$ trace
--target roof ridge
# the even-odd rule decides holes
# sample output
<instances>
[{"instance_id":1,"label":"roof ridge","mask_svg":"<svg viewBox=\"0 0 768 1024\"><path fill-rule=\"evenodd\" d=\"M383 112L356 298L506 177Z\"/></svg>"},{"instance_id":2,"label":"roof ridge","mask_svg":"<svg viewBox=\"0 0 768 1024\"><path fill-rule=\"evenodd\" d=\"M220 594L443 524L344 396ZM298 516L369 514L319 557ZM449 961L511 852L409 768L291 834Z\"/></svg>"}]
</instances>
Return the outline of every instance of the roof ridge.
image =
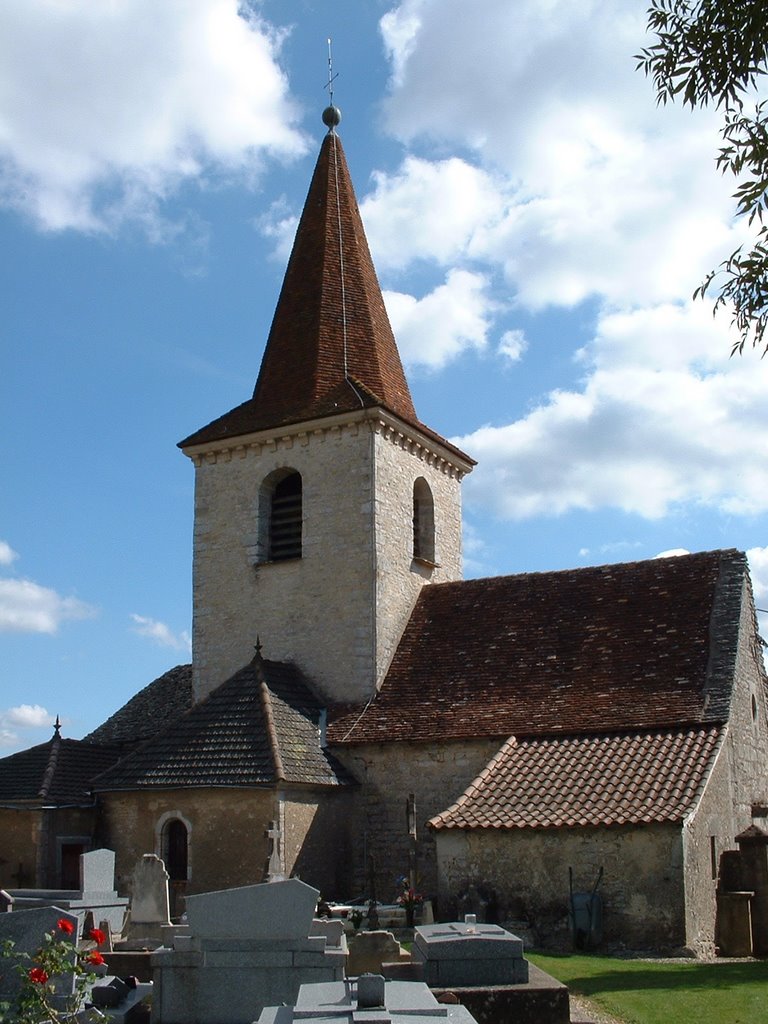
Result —
<instances>
[{"instance_id":1,"label":"roof ridge","mask_svg":"<svg viewBox=\"0 0 768 1024\"><path fill-rule=\"evenodd\" d=\"M276 729L271 701L271 693L258 654L253 663L257 666L256 672L260 679L259 690L267 735L274 765L275 775L276 780L283 782L286 778Z\"/></svg>"},{"instance_id":2,"label":"roof ridge","mask_svg":"<svg viewBox=\"0 0 768 1024\"><path fill-rule=\"evenodd\" d=\"M44 798L48 796L52 787L58 762L61 745L61 739L59 731L57 729L50 741L51 747L47 764L43 776L38 796Z\"/></svg>"}]
</instances>

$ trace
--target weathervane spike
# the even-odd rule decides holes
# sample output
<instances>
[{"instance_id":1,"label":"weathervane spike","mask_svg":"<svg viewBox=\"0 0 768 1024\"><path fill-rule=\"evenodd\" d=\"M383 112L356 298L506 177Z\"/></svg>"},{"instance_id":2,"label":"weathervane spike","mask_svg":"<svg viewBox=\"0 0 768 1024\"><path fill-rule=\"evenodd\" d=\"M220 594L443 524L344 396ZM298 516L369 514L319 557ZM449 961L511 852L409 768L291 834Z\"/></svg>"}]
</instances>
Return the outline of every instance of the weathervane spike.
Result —
<instances>
[{"instance_id":1,"label":"weathervane spike","mask_svg":"<svg viewBox=\"0 0 768 1024\"><path fill-rule=\"evenodd\" d=\"M328 80L325 86L329 93L329 105L323 112L322 117L323 123L329 128L329 133L333 133L336 127L341 122L341 111L334 105L333 98L333 83L339 75L333 73L332 42L330 36L327 40L328 48Z\"/></svg>"}]
</instances>

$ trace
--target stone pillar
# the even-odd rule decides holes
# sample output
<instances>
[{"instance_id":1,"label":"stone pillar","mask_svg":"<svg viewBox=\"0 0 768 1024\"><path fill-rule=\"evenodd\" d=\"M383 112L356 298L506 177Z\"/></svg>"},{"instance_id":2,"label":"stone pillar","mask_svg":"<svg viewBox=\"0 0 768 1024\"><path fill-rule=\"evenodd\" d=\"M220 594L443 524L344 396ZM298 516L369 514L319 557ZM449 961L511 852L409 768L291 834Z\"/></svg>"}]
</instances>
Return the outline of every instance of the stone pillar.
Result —
<instances>
[{"instance_id":1,"label":"stone pillar","mask_svg":"<svg viewBox=\"0 0 768 1024\"><path fill-rule=\"evenodd\" d=\"M768 955L768 834L757 826L753 825L736 837L742 858L745 887L754 892L751 910L753 955L759 957Z\"/></svg>"}]
</instances>

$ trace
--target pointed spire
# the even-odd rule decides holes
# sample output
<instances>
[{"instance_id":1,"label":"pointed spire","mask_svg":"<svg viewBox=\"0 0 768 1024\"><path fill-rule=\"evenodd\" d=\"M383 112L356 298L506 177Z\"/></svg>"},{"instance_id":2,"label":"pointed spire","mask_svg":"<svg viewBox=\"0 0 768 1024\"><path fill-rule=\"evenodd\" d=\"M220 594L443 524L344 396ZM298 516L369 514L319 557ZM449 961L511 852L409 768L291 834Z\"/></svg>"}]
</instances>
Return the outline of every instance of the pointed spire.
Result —
<instances>
[{"instance_id":1,"label":"pointed spire","mask_svg":"<svg viewBox=\"0 0 768 1024\"><path fill-rule=\"evenodd\" d=\"M335 128L336 119L328 117L331 122L320 151L281 290L253 398L181 442L180 447L368 407L383 406L412 424L418 421L365 236L345 156Z\"/></svg>"}]
</instances>

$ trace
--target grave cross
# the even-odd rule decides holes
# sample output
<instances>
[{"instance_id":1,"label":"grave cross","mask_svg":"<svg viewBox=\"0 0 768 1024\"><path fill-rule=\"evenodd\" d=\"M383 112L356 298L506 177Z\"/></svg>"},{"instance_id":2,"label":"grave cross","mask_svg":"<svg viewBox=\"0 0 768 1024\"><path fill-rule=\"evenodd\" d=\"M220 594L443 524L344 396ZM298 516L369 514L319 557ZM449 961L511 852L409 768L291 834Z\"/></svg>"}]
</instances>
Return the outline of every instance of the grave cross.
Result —
<instances>
[{"instance_id":1,"label":"grave cross","mask_svg":"<svg viewBox=\"0 0 768 1024\"><path fill-rule=\"evenodd\" d=\"M272 821L269 828L265 833L266 837L271 840L271 847L268 865L266 875L266 882L284 881L285 877L280 850L280 831L276 822Z\"/></svg>"}]
</instances>

